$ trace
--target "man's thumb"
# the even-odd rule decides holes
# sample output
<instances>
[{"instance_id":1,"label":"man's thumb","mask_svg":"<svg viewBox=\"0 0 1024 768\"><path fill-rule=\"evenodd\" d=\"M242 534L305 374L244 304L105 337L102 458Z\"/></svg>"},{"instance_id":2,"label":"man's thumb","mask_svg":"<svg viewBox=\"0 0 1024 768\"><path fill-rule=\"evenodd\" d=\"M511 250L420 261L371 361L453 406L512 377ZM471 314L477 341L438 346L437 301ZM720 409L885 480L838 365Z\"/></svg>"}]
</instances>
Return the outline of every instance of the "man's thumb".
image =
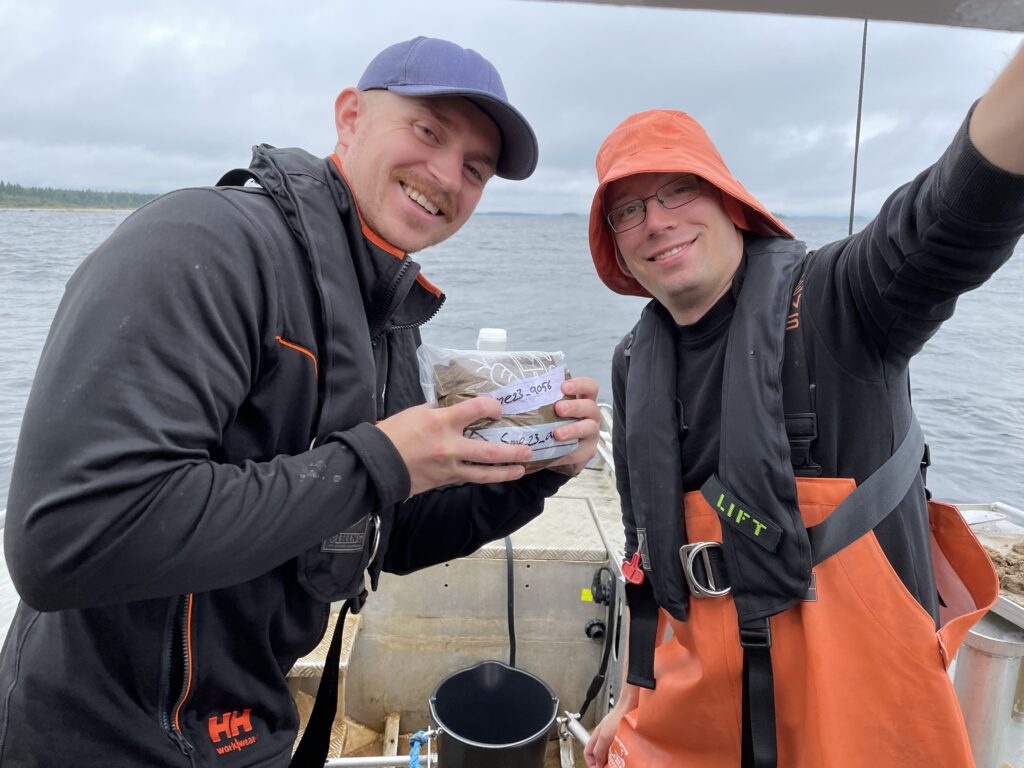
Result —
<instances>
[{"instance_id":1,"label":"man's thumb","mask_svg":"<svg viewBox=\"0 0 1024 768\"><path fill-rule=\"evenodd\" d=\"M488 397L476 397L449 407L449 414L456 425L463 427L480 419L498 419L501 415L501 405L496 399Z\"/></svg>"}]
</instances>

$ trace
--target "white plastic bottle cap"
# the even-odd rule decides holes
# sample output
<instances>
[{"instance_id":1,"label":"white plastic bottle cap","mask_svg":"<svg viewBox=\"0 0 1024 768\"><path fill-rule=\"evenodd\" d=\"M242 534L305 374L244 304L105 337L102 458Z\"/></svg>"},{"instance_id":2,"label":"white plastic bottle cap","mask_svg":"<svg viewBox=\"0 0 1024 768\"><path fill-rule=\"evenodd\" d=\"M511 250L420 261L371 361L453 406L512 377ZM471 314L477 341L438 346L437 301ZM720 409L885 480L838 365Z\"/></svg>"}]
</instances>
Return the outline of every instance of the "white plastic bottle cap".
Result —
<instances>
[{"instance_id":1,"label":"white plastic bottle cap","mask_svg":"<svg viewBox=\"0 0 1024 768\"><path fill-rule=\"evenodd\" d=\"M477 350L486 351L505 351L507 342L507 334L505 329L501 328L480 328L476 345Z\"/></svg>"}]
</instances>

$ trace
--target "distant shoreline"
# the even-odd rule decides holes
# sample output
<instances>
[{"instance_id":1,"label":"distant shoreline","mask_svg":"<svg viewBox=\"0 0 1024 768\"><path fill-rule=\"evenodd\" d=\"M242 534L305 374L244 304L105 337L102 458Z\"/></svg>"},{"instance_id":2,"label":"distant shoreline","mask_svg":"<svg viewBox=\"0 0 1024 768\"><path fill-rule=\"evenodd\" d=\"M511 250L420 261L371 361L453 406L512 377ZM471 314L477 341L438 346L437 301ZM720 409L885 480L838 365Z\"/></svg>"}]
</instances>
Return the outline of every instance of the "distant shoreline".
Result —
<instances>
[{"instance_id":1,"label":"distant shoreline","mask_svg":"<svg viewBox=\"0 0 1024 768\"><path fill-rule=\"evenodd\" d=\"M52 206L30 205L16 205L0 203L0 210L13 210L37 212L118 212L131 213L137 208L111 207L85 206Z\"/></svg>"},{"instance_id":2,"label":"distant shoreline","mask_svg":"<svg viewBox=\"0 0 1024 768\"><path fill-rule=\"evenodd\" d=\"M157 194L126 192L104 192L85 189L73 189L25 186L16 183L0 180L0 208L9 209L54 210L68 211L75 210L134 210L155 198Z\"/></svg>"},{"instance_id":3,"label":"distant shoreline","mask_svg":"<svg viewBox=\"0 0 1024 768\"><path fill-rule=\"evenodd\" d=\"M88 206L60 205L18 204L3 200L0 204L0 211L7 210L16 210L38 212L89 212L93 213L104 212L113 212L132 213L140 207ZM585 218L588 214L569 212L555 213L514 212L504 211L475 212L474 217L535 217L556 218L560 217L577 218ZM846 214L809 214L793 215L776 213L775 216L784 220L798 221L804 219L847 219ZM857 215L854 219L858 222L866 222L870 220L869 216Z\"/></svg>"}]
</instances>

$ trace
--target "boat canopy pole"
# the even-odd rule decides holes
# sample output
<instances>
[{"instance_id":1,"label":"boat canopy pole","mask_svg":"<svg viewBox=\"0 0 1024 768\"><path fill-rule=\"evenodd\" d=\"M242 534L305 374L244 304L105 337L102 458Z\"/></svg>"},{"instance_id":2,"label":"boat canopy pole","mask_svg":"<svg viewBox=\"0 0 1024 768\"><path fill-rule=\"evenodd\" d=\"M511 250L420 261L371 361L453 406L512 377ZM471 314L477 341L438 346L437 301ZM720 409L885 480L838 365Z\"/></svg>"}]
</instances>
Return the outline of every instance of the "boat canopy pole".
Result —
<instances>
[{"instance_id":1,"label":"boat canopy pole","mask_svg":"<svg viewBox=\"0 0 1024 768\"><path fill-rule=\"evenodd\" d=\"M865 73L867 31L869 22L865 18L863 27L861 61L856 122L854 156L848 235L852 235L855 209L856 189L860 136L863 104L864 81Z\"/></svg>"}]
</instances>

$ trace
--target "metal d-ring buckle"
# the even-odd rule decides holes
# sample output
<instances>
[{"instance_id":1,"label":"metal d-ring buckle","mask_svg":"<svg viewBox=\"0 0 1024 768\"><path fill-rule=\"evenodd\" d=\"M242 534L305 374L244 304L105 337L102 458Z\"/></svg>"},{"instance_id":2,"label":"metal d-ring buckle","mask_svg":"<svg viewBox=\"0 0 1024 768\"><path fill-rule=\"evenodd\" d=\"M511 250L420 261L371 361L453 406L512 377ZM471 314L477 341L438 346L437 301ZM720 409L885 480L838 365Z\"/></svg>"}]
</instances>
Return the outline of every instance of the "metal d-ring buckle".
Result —
<instances>
[{"instance_id":1,"label":"metal d-ring buckle","mask_svg":"<svg viewBox=\"0 0 1024 768\"><path fill-rule=\"evenodd\" d=\"M374 526L374 536L369 559L366 566L367 569L374 561L378 552L381 534L380 516L375 514L370 518Z\"/></svg>"},{"instance_id":2,"label":"metal d-ring buckle","mask_svg":"<svg viewBox=\"0 0 1024 768\"><path fill-rule=\"evenodd\" d=\"M680 547L679 554L685 576L691 593L698 598L710 598L723 597L731 592L730 585L720 589L716 585L710 556L708 550L714 547L719 549L722 544L712 541L703 541L684 545ZM694 561L698 556L702 557L708 582L707 585L699 583L693 569Z\"/></svg>"}]
</instances>

